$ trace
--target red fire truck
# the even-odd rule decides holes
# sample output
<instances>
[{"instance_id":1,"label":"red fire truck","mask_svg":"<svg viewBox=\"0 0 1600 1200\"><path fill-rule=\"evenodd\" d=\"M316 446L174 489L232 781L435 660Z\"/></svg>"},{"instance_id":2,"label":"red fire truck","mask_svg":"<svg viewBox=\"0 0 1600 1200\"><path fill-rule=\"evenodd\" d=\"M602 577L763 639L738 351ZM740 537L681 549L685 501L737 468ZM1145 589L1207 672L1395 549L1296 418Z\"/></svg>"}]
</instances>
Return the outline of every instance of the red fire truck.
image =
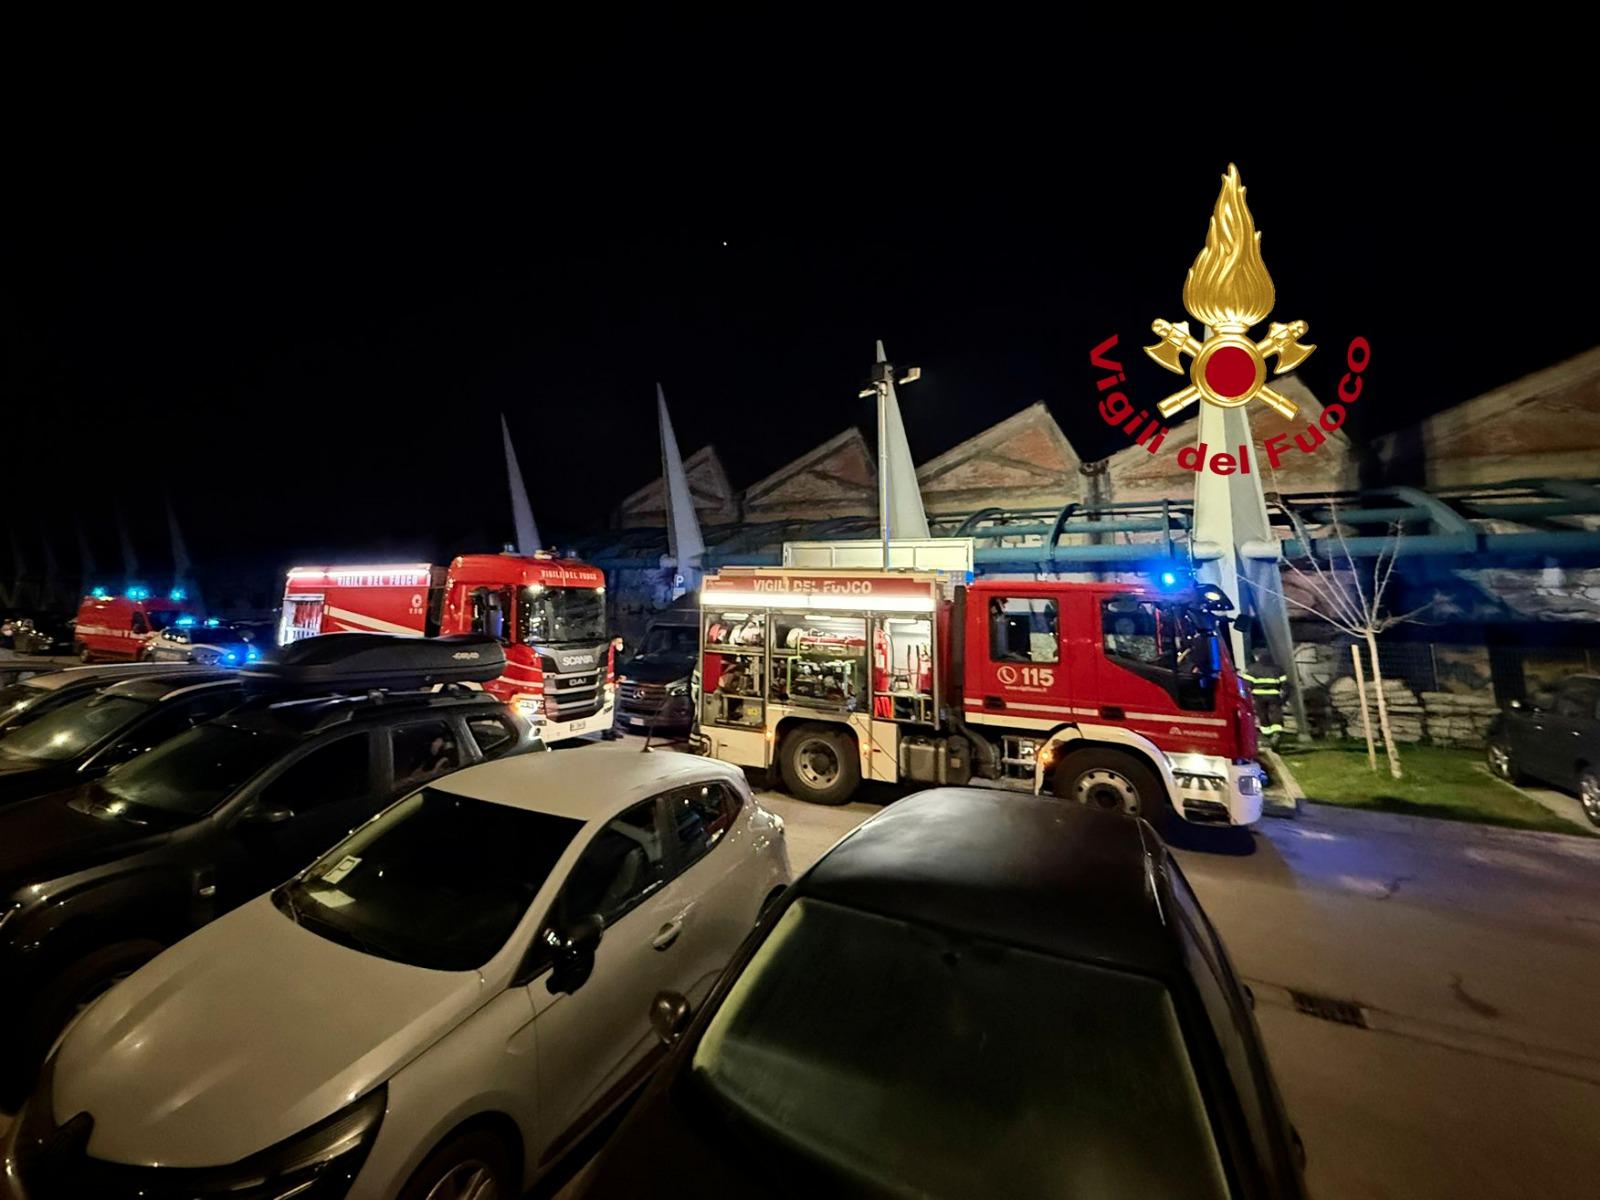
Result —
<instances>
[{"instance_id":1,"label":"red fire truck","mask_svg":"<svg viewBox=\"0 0 1600 1200\"><path fill-rule=\"evenodd\" d=\"M1225 597L1215 589L1194 589L1169 572L1167 590L1114 584L988 579L968 583L965 572L728 568L703 580L694 748L728 762L778 770L790 790L804 799L835 805L848 799L862 779L950 784L982 783L1056 795L1164 820L1170 811L1195 822L1246 826L1261 816L1263 775L1257 764L1253 711L1225 647Z\"/></svg>"},{"instance_id":2,"label":"red fire truck","mask_svg":"<svg viewBox=\"0 0 1600 1200\"><path fill-rule=\"evenodd\" d=\"M606 631L604 573L599 568L542 552L531 556L484 554L457 556L447 568L426 564L294 567L288 573L278 636L279 645L323 633L356 631L418 636L480 632L497 637L506 647L506 673L486 686L535 724L547 741L565 740L598 730L609 736L613 722L614 646Z\"/></svg>"}]
</instances>

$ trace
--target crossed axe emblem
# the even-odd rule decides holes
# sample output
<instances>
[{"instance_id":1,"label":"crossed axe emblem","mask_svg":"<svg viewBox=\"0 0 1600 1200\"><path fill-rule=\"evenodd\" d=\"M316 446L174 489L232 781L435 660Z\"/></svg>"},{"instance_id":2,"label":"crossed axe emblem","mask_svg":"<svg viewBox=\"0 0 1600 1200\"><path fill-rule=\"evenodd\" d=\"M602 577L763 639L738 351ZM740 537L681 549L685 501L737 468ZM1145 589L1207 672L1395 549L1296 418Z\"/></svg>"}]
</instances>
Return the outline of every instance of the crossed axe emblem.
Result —
<instances>
[{"instance_id":1,"label":"crossed axe emblem","mask_svg":"<svg viewBox=\"0 0 1600 1200\"><path fill-rule=\"evenodd\" d=\"M1259 344L1250 340L1244 328L1223 326L1203 343L1191 335L1188 321L1175 323L1157 319L1151 329L1162 340L1144 350L1150 358L1172 373L1191 375L1190 385L1158 402L1157 409L1163 417L1169 417L1200 399L1224 408L1240 407L1257 396L1285 418L1293 418L1298 410L1297 403L1266 385L1266 359L1276 356L1275 376L1292 370L1315 350L1316 346L1298 341L1309 332L1307 322L1271 323L1266 337ZM1181 361L1184 354L1194 359L1187 371Z\"/></svg>"}]
</instances>

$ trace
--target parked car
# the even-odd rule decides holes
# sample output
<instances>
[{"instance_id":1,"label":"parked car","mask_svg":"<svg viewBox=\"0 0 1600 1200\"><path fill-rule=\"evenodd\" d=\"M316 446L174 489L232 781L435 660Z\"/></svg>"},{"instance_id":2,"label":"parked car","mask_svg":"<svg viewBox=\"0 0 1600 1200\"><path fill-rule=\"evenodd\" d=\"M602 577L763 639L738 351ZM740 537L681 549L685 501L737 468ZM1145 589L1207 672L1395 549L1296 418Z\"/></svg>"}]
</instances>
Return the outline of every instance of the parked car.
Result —
<instances>
[{"instance_id":1,"label":"parked car","mask_svg":"<svg viewBox=\"0 0 1600 1200\"><path fill-rule=\"evenodd\" d=\"M58 655L70 653L74 644L73 623L70 619L48 614L27 616L12 616L0 621L0 647L14 651L17 655L32 656Z\"/></svg>"},{"instance_id":2,"label":"parked car","mask_svg":"<svg viewBox=\"0 0 1600 1200\"><path fill-rule=\"evenodd\" d=\"M93 689L0 737L0 812L8 805L83 784L238 704L243 699L244 685L235 673L171 667Z\"/></svg>"},{"instance_id":3,"label":"parked car","mask_svg":"<svg viewBox=\"0 0 1600 1200\"><path fill-rule=\"evenodd\" d=\"M44 670L13 683L0 686L0 737L62 706L110 684L140 677L170 677L174 672L169 664L131 664L123 663Z\"/></svg>"},{"instance_id":4,"label":"parked car","mask_svg":"<svg viewBox=\"0 0 1600 1200\"><path fill-rule=\"evenodd\" d=\"M1554 693L1540 694L1528 703L1515 700L1491 722L1487 737L1487 758L1492 771L1513 784L1530 778L1575 792L1589 821L1600 827L1600 675L1576 675L1564 680Z\"/></svg>"},{"instance_id":5,"label":"parked car","mask_svg":"<svg viewBox=\"0 0 1600 1200\"><path fill-rule=\"evenodd\" d=\"M520 1195L638 1086L661 1053L645 1011L659 990L702 998L760 915L790 881L781 821L758 805L738 769L696 756L602 745L475 767L411 793L286 883L175 946L100 998L68 1031L5 1145L6 1173L30 1200L72 1196L337 1196L355 1199Z\"/></svg>"},{"instance_id":6,"label":"parked car","mask_svg":"<svg viewBox=\"0 0 1600 1200\"><path fill-rule=\"evenodd\" d=\"M246 632L237 626L212 617L202 621L186 616L178 618L175 624L149 639L141 655L146 661L165 662L190 662L204 665L234 667L257 662L263 658L260 647L252 643Z\"/></svg>"},{"instance_id":7,"label":"parked car","mask_svg":"<svg viewBox=\"0 0 1600 1200\"><path fill-rule=\"evenodd\" d=\"M231 706L227 715L196 726L90 783L0 810L0 1026L0 1085L25 1083L68 1017L101 991L193 930L284 880L400 795L458 768L536 747L531 727L485 691L454 686L430 690L440 679L433 671L410 673L391 661L384 675L359 662L316 662L319 638L295 646L301 686L291 687L294 665L252 682L261 692ZM394 655L448 662L451 654L473 654L478 678L503 670L503 653L493 639L405 639L339 634L358 650L361 642L400 643ZM48 717L14 735L21 737L51 721Z\"/></svg>"},{"instance_id":8,"label":"parked car","mask_svg":"<svg viewBox=\"0 0 1600 1200\"><path fill-rule=\"evenodd\" d=\"M699 651L698 608L677 606L659 613L650 624L637 652L619 668L617 680L617 724L625 730L662 735L686 735L693 716L690 686Z\"/></svg>"},{"instance_id":9,"label":"parked car","mask_svg":"<svg viewBox=\"0 0 1600 1200\"><path fill-rule=\"evenodd\" d=\"M1244 987L1177 865L1151 828L1135 816L990 791L942 787L898 802L837 844L773 907L704 1005L665 989L649 1007L658 1034L676 1047L591 1172L583 1195L596 1198L655 1196L1181 1197L1302 1197L1296 1139L1281 1106Z\"/></svg>"}]
</instances>

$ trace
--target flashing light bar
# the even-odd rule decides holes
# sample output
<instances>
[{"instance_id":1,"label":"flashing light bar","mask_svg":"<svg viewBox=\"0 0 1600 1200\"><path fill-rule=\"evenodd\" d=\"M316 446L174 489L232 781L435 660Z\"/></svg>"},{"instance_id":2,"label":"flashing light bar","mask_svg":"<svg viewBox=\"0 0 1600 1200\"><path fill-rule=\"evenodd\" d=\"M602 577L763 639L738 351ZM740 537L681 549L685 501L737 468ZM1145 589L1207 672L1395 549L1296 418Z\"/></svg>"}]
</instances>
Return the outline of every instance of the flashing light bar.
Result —
<instances>
[{"instance_id":1,"label":"flashing light bar","mask_svg":"<svg viewBox=\"0 0 1600 1200\"><path fill-rule=\"evenodd\" d=\"M105 598L109 598L109 592L104 586L98 586L91 589L90 596L97 599Z\"/></svg>"},{"instance_id":2,"label":"flashing light bar","mask_svg":"<svg viewBox=\"0 0 1600 1200\"><path fill-rule=\"evenodd\" d=\"M196 623L196 619L192 616L185 615L178 618L175 623L177 627L184 628L193 627Z\"/></svg>"},{"instance_id":3,"label":"flashing light bar","mask_svg":"<svg viewBox=\"0 0 1600 1200\"><path fill-rule=\"evenodd\" d=\"M138 601L148 599L150 595L149 589L142 587L130 587L126 594L128 599Z\"/></svg>"},{"instance_id":4,"label":"flashing light bar","mask_svg":"<svg viewBox=\"0 0 1600 1200\"><path fill-rule=\"evenodd\" d=\"M169 599L173 601L180 602L187 600L187 594L184 589L175 587L169 593Z\"/></svg>"},{"instance_id":5,"label":"flashing light bar","mask_svg":"<svg viewBox=\"0 0 1600 1200\"><path fill-rule=\"evenodd\" d=\"M219 618L214 617L206 618L205 627L210 628L214 628L219 627L221 623ZM189 622L192 623L192 617Z\"/></svg>"},{"instance_id":6,"label":"flashing light bar","mask_svg":"<svg viewBox=\"0 0 1600 1200\"><path fill-rule=\"evenodd\" d=\"M762 608L894 612L933 612L935 605L932 596L847 596L813 593L719 592L702 594L702 604L721 609Z\"/></svg>"}]
</instances>

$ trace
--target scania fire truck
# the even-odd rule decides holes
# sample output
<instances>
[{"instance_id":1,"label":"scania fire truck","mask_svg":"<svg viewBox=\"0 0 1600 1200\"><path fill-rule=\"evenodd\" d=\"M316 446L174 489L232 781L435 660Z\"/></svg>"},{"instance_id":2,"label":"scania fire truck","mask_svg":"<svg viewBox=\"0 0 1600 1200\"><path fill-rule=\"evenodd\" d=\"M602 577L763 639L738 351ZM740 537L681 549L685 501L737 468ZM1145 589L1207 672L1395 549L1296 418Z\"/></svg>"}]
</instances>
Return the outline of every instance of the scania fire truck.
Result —
<instances>
[{"instance_id":1,"label":"scania fire truck","mask_svg":"<svg viewBox=\"0 0 1600 1200\"><path fill-rule=\"evenodd\" d=\"M568 740L597 730L609 735L613 724L614 644L606 635L604 571L578 561L542 552L533 555L483 554L458 556L446 568L427 564L294 567L288 573L279 630L279 645L323 633L354 631L423 636L477 632L492 635L505 644L506 672L486 686L535 725L546 741Z\"/></svg>"},{"instance_id":2,"label":"scania fire truck","mask_svg":"<svg viewBox=\"0 0 1600 1200\"><path fill-rule=\"evenodd\" d=\"M938 571L730 567L704 578L694 748L731 763L778 770L793 794L832 805L848 800L861 780L991 785L1041 792L1164 821L1170 812L1194 822L1247 826L1260 818L1264 775L1257 765L1254 714L1225 645L1227 599L1215 588L1198 589L1168 572L1169 587L989 579Z\"/></svg>"}]
</instances>

